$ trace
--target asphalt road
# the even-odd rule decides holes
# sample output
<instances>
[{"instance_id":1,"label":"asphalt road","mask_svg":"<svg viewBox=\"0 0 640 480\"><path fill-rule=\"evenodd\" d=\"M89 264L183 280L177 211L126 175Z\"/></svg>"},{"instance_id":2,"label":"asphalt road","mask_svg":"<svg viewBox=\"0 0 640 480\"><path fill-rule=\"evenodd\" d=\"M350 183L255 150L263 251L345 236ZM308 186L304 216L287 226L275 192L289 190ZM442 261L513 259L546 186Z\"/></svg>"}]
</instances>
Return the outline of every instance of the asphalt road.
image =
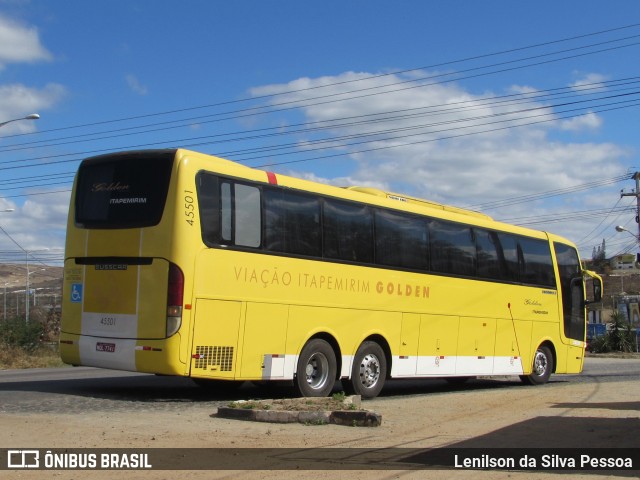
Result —
<instances>
[{"instance_id":1,"label":"asphalt road","mask_svg":"<svg viewBox=\"0 0 640 480\"><path fill-rule=\"evenodd\" d=\"M246 382L240 389L227 392L211 392L194 385L189 378L167 377L82 367L69 368L12 370L0 371L0 413L75 413L105 411L125 411L146 410L152 406L156 410L188 410L190 405L196 407L204 402L214 406L226 404L230 400L253 398L275 398L295 395L291 388L284 386L258 387ZM413 395L445 394L449 392L523 388L517 377L476 378L463 385L453 386L442 380L389 380L378 401L391 402L399 398L406 399ZM640 378L640 359L590 358L586 360L583 373L579 375L552 375L549 386L544 388L568 384L622 382L637 383Z\"/></svg>"},{"instance_id":2,"label":"asphalt road","mask_svg":"<svg viewBox=\"0 0 640 480\"><path fill-rule=\"evenodd\" d=\"M81 367L0 371L0 448L165 448L276 447L313 452L328 448L337 448L349 454L351 448L365 448L377 452L391 448L518 449L524 453L533 448L619 448L640 449L640 359L591 358L587 359L582 375L553 375L548 385L536 387L523 386L517 377L479 378L457 387L442 380L389 381L381 396L363 405L383 415L382 426L373 429L336 426L317 427L297 424L279 425L237 421L212 417L217 407L236 399L288 397L293 395L293 389L283 386L259 387L247 382L239 389L225 393L208 391L196 386L187 378L164 377ZM528 480L557 478L554 472L473 471L426 471L393 475L390 471L368 471L349 473L351 479L432 478L507 480L519 476ZM331 479L344 477L335 471L281 472L278 463L271 469L230 474L224 471L181 472L181 479L237 478L282 479ZM562 472L565 478L637 478L638 468L632 471ZM167 479L165 471L159 470L132 477L153 480ZM60 478L107 478L99 472L83 472L81 476L65 476ZM46 472L33 471L21 474L20 478L49 478ZM0 478L15 478L14 472L0 472Z\"/></svg>"}]
</instances>

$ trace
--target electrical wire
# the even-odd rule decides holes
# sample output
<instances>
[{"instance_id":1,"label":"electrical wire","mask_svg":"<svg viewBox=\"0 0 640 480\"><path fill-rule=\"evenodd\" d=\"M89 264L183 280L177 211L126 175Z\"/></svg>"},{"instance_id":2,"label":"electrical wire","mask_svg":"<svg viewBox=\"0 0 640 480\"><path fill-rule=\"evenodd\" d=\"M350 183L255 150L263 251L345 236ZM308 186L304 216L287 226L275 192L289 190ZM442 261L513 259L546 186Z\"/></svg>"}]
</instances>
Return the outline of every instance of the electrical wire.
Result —
<instances>
[{"instance_id":1,"label":"electrical wire","mask_svg":"<svg viewBox=\"0 0 640 480\"><path fill-rule=\"evenodd\" d=\"M234 137L228 141L242 141L286 135L305 133L341 127L427 116L437 114L458 112L485 108L489 106L508 106L551 98L562 99L579 97L601 93L603 88L607 88L607 93L624 92L632 88L617 89L613 87L632 85L640 83L640 77L632 77L624 79L596 82L580 85L579 89L572 87L559 87L543 90L475 99L456 102L365 114L356 116L342 117L311 122L305 122L285 126L269 127L232 132L219 133L202 138L217 138ZM76 139L80 137L84 137L107 133L115 133L124 129L58 138L55 143L36 144L53 141L44 140L7 145L0 148L0 153L73 144L101 140L111 140L111 139L175 129L174 125L147 130L90 138ZM198 123L202 124L221 121L217 119ZM567 96L560 96L568 93L572 94ZM60 140L70 140L64 142Z\"/></svg>"},{"instance_id":2,"label":"electrical wire","mask_svg":"<svg viewBox=\"0 0 640 480\"><path fill-rule=\"evenodd\" d=\"M11 152L29 148L44 148L151 133L188 126L175 124L209 119L200 123L226 121L251 116L278 113L341 101L357 100L375 95L390 94L415 88L421 88L502 73L513 70L529 68L546 64L633 47L640 44L634 41L640 34L621 38L500 62L468 68L457 71L437 74L342 92L239 109L203 116L108 131L91 133L5 146L0 152ZM329 148L348 148L349 152L336 154L256 165L260 167L297 163L389 149L482 134L554 121L576 118L589 113L599 113L640 106L633 101L614 102L592 106L597 111L589 112L576 108L553 112L553 118L531 121L535 117L550 117L550 112L531 116L532 112L588 103L619 97L637 95L638 91L628 92L617 95L600 96L596 99L571 101L558 104L478 116L425 124L378 130L311 140L304 145L306 149L311 145L318 147L308 151L325 150ZM278 132L274 127L177 140L188 142L207 140L190 146L212 145L230 141L236 142L287 135L317 133L371 124L419 118L426 116L448 114L500 105L505 107L536 100L540 101L544 98L520 94L516 96L489 97L487 104L479 104L477 100L447 111L445 105L413 108L389 112L379 112L372 114L296 124L297 130L290 128L284 132ZM435 67L429 66L347 80L295 90L290 90L267 95L259 95L248 98L157 113L58 128L34 133L10 135L2 138L19 137L90 127L215 107L280 98L320 89L392 76L396 77L404 74ZM124 149L122 146L105 149L97 149L80 152L55 154L27 159L13 159L10 167L0 167L0 171L30 168L40 168L51 165L79 162L80 158L58 160L65 157L76 157ZM66 184L66 180L71 180L72 173L65 173L34 176L0 181L0 188L3 192L22 188L37 188ZM258 153L275 153L280 156L299 153L300 143L291 142L228 152L234 155L250 157L238 160L244 162L263 159L264 155L254 156ZM560 40L447 62L439 66L485 58L615 31L640 26L640 23ZM608 185L592 181L590 186L574 187L531 195L529 199L519 199L518 203L567 194ZM389 145L355 151L349 148L375 141L393 142L417 136L437 134L444 135L420 141ZM591 88L594 92L602 86L619 87L623 80L608 82L594 82ZM595 217L608 215L603 211L572 212L573 216ZM156 142L146 142L124 148L138 148L153 145L166 145L172 141L163 140ZM419 131L436 127L482 121L486 122L431 131ZM464 129L489 127L495 125L505 126L452 135L446 134ZM2 197L9 198L67 192L70 190L59 190L55 192L40 192ZM514 204L502 199L482 208L498 208ZM550 91L557 90L558 95L568 93L570 86L546 91L549 99L555 94ZM522 117L488 122L484 120L518 115ZM103 137L97 136L125 131L129 133ZM612 183L628 178L623 176L609 179ZM173 125L146 131L141 129L169 125ZM17 163L40 162L32 165L14 165ZM605 46L623 42L631 43L603 48ZM615 207L607 210L610 214L618 212ZM530 222L542 222L542 218L536 219L531 218ZM639 77L631 77L630 85ZM603 223L604 218L593 231L597 230ZM405 135L397 135L403 132L416 132ZM571 52L582 52L576 54L564 55ZM242 134L244 137L228 138ZM583 51L587 49L595 49L588 52ZM431 81L443 78L447 80ZM56 144L62 140L71 140ZM16 184L28 184L21 187ZM43 165L40 160L47 160ZM565 55L559 58L550 57ZM345 120L349 122L338 123Z\"/></svg>"},{"instance_id":3,"label":"electrical wire","mask_svg":"<svg viewBox=\"0 0 640 480\"><path fill-rule=\"evenodd\" d=\"M276 93L214 103L148 114L125 117L121 118L68 126L36 132L30 132L11 135L4 137L7 138L33 135L37 133L41 134L65 130L81 128L153 117L222 106L258 100L264 100L270 98L304 92L375 79L394 75L398 75L435 68L487 58L571 41L639 27L640 23L636 23L604 30L574 36L501 51L467 57L460 59L408 69L373 75L355 79L338 81L316 86L290 90ZM638 36L632 36L609 41L622 41ZM602 45L598 43L577 48L588 48L595 45Z\"/></svg>"},{"instance_id":4,"label":"electrical wire","mask_svg":"<svg viewBox=\"0 0 640 480\"><path fill-rule=\"evenodd\" d=\"M80 156L92 155L114 151L122 148L114 147L112 148L91 150L82 152L77 152L67 153L22 159L16 159L4 161L0 161L0 165L5 164L11 164L10 169L25 168L38 166L39 164L25 166L14 164L71 156ZM567 102L553 106L548 106L538 107L512 112L498 113L490 115L478 117L471 117L468 119L458 119L443 123L460 123L464 121L476 120L541 110L547 110L553 107L566 106L583 102L590 102L595 100L587 100L583 101ZM606 104L593 106L598 108L603 107L611 107L606 109L594 110L589 113L596 113L630 107L638 106L634 99L626 102L611 102ZM128 145L123 149L131 149L146 148L166 143L166 139L161 141L132 145ZM428 133L441 133L462 128L467 128L490 125L503 122L500 121L496 122L487 122L483 124L467 126L441 130L436 130ZM183 139L179 142L184 146L189 147L207 145L217 143L214 141L200 142L193 144L183 144L189 139ZM376 141L385 140L396 140L413 136L425 134L423 133L407 135L396 136L379 139ZM608 98L615 98L640 94L640 90L634 92L602 97L603 99ZM395 131L410 129L430 127L437 124L428 124L415 127L404 127ZM238 159L235 161L245 161L263 158L265 156L255 156L243 159ZM395 129L389 129L375 132L375 136L385 133L392 133ZM356 142L339 144L340 147L351 146L367 142ZM285 148L292 149L292 147L299 146L299 143L282 146L276 149ZM584 112L579 114L560 117L562 119L572 118L584 115ZM241 150L232 152L224 152L223 155L236 155L241 154ZM529 115L525 118L530 118L550 115L546 113L541 115ZM319 140L316 142L323 142L339 140L342 138L339 137L328 140ZM535 123L541 123L549 121L556 121L558 117L552 117L550 119ZM566 113L581 109L569 109L556 113ZM298 153L298 149L294 149L290 153L281 153L281 155L288 155L294 153ZM358 138L358 134L357 135L344 136L344 139ZM61 163L60 161L49 161L48 164ZM613 105L621 105L622 103L623 107L612 107ZM526 123L518 126L530 125L534 123ZM8 168L0 167L0 171ZM510 122L514 120L506 120Z\"/></svg>"}]
</instances>

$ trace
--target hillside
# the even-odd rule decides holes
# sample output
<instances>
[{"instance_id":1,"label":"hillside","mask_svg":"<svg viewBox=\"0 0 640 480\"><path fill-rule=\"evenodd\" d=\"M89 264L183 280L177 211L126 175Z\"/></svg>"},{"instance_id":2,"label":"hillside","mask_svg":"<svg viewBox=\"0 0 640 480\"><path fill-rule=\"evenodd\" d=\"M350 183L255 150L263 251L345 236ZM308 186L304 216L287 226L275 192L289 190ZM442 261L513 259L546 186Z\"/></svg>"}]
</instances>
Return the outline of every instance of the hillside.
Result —
<instances>
[{"instance_id":1,"label":"hillside","mask_svg":"<svg viewBox=\"0 0 640 480\"><path fill-rule=\"evenodd\" d=\"M35 264L29 266L29 306L58 307L61 299L62 289L63 268L59 266L47 266ZM27 277L25 264L0 264L0 293L5 297L0 304L2 317L12 317L24 313L25 309L26 294L25 289Z\"/></svg>"}]
</instances>

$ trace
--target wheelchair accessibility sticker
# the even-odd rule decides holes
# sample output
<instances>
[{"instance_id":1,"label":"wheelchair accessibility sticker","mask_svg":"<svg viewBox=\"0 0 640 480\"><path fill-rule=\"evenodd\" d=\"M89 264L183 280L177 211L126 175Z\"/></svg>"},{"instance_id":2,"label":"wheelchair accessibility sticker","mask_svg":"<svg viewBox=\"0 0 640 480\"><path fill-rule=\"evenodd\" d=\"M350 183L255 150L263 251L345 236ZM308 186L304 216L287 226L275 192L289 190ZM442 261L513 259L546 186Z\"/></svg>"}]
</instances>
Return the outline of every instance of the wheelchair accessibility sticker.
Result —
<instances>
[{"instance_id":1,"label":"wheelchair accessibility sticker","mask_svg":"<svg viewBox=\"0 0 640 480\"><path fill-rule=\"evenodd\" d=\"M84 285L75 283L71 285L71 302L74 303L82 303L82 298L83 286Z\"/></svg>"}]
</instances>

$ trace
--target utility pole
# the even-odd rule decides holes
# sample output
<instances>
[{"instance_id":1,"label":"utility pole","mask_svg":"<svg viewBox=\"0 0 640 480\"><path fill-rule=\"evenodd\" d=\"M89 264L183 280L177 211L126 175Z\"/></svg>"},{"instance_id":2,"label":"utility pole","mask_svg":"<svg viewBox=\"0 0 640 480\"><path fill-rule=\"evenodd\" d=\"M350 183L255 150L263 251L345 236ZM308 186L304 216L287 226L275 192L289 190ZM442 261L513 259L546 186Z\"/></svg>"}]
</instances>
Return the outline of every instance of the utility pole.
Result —
<instances>
[{"instance_id":1,"label":"utility pole","mask_svg":"<svg viewBox=\"0 0 640 480\"><path fill-rule=\"evenodd\" d=\"M635 180L636 185L635 190L631 193L625 193L621 192L621 197L628 196L632 196L636 197L637 204L636 209L636 215L635 219L638 226L638 233L635 238L640 242L640 172L635 172L632 178Z\"/></svg>"}]
</instances>

